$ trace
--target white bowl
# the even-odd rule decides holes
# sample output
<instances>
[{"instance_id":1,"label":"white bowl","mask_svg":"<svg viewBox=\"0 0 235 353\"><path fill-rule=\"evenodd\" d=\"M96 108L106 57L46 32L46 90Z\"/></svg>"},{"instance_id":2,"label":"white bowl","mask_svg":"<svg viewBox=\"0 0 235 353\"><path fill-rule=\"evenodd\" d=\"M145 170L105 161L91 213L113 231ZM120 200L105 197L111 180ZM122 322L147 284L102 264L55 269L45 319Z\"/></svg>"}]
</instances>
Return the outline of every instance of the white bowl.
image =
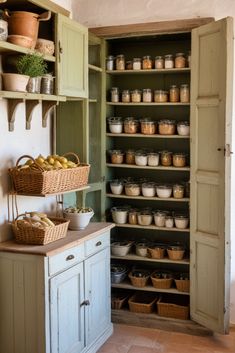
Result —
<instances>
[{"instance_id":1,"label":"white bowl","mask_svg":"<svg viewBox=\"0 0 235 353\"><path fill-rule=\"evenodd\" d=\"M93 217L94 213L92 210L91 212L81 213L74 213L64 212L64 217L69 220L70 220L69 227L70 230L81 230L85 228L86 228L89 223L91 218Z\"/></svg>"}]
</instances>

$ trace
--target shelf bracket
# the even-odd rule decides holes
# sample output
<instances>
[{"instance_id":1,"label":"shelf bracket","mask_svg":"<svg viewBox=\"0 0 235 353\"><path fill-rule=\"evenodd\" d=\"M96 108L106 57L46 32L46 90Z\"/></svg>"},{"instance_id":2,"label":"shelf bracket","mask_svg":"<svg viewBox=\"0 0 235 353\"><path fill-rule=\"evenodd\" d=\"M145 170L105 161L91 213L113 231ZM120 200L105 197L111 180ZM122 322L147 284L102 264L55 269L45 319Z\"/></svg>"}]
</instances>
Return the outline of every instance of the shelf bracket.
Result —
<instances>
[{"instance_id":1,"label":"shelf bracket","mask_svg":"<svg viewBox=\"0 0 235 353\"><path fill-rule=\"evenodd\" d=\"M47 121L48 115L51 109L55 106L59 104L59 102L57 101L42 101L42 127L47 127Z\"/></svg>"},{"instance_id":2,"label":"shelf bracket","mask_svg":"<svg viewBox=\"0 0 235 353\"><path fill-rule=\"evenodd\" d=\"M22 98L18 98L20 99L8 99L8 130L10 131L14 131L15 116L15 112L17 107L20 103L24 102L24 99Z\"/></svg>"},{"instance_id":3,"label":"shelf bracket","mask_svg":"<svg viewBox=\"0 0 235 353\"><path fill-rule=\"evenodd\" d=\"M26 130L30 130L31 129L31 125L32 117L34 109L40 102L40 100L31 100L27 101L26 99Z\"/></svg>"}]
</instances>

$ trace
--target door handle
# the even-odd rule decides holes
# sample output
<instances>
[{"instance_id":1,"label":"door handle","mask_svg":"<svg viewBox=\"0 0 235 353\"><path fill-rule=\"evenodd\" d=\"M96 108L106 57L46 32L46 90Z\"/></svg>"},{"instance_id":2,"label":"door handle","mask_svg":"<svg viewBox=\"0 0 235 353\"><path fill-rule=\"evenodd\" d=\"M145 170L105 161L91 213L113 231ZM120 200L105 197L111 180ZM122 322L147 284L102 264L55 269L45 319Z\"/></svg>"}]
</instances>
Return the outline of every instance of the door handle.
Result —
<instances>
[{"instance_id":1,"label":"door handle","mask_svg":"<svg viewBox=\"0 0 235 353\"><path fill-rule=\"evenodd\" d=\"M102 244L101 240L100 242L99 240L96 244L96 246L101 246Z\"/></svg>"},{"instance_id":2,"label":"door handle","mask_svg":"<svg viewBox=\"0 0 235 353\"><path fill-rule=\"evenodd\" d=\"M85 306L86 306L90 305L90 301L88 300L84 300L80 305L80 307Z\"/></svg>"},{"instance_id":3,"label":"door handle","mask_svg":"<svg viewBox=\"0 0 235 353\"><path fill-rule=\"evenodd\" d=\"M68 255L66 259L66 261L68 261L74 259L74 255Z\"/></svg>"}]
</instances>

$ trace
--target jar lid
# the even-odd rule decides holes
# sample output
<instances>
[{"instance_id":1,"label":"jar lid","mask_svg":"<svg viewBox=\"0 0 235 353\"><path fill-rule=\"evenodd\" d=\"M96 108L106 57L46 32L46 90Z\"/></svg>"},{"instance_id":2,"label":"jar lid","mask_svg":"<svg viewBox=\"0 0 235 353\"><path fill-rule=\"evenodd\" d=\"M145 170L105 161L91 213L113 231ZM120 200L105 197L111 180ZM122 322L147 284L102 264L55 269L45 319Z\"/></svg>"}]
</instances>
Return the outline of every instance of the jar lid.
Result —
<instances>
[{"instance_id":1,"label":"jar lid","mask_svg":"<svg viewBox=\"0 0 235 353\"><path fill-rule=\"evenodd\" d=\"M177 126L189 126L190 125L188 121L179 121L177 124Z\"/></svg>"},{"instance_id":2,"label":"jar lid","mask_svg":"<svg viewBox=\"0 0 235 353\"><path fill-rule=\"evenodd\" d=\"M173 156L176 157L180 157L184 158L188 155L187 154L182 152L177 152L179 153L173 153Z\"/></svg>"},{"instance_id":3,"label":"jar lid","mask_svg":"<svg viewBox=\"0 0 235 353\"><path fill-rule=\"evenodd\" d=\"M155 59L158 60L162 60L163 58L163 56L155 56Z\"/></svg>"},{"instance_id":4,"label":"jar lid","mask_svg":"<svg viewBox=\"0 0 235 353\"><path fill-rule=\"evenodd\" d=\"M155 188L155 183L153 182L146 182L148 183L143 183L142 186L142 188Z\"/></svg>"},{"instance_id":5,"label":"jar lid","mask_svg":"<svg viewBox=\"0 0 235 353\"><path fill-rule=\"evenodd\" d=\"M127 182L125 185L125 187L130 188L138 188L141 186L137 183L131 182Z\"/></svg>"},{"instance_id":6,"label":"jar lid","mask_svg":"<svg viewBox=\"0 0 235 353\"><path fill-rule=\"evenodd\" d=\"M154 215L162 216L166 216L167 215L167 211L163 211L158 210L154 211Z\"/></svg>"},{"instance_id":7,"label":"jar lid","mask_svg":"<svg viewBox=\"0 0 235 353\"><path fill-rule=\"evenodd\" d=\"M133 61L141 61L141 58L133 58Z\"/></svg>"},{"instance_id":8,"label":"jar lid","mask_svg":"<svg viewBox=\"0 0 235 353\"><path fill-rule=\"evenodd\" d=\"M176 85L171 85L170 88L178 88L178 86Z\"/></svg>"},{"instance_id":9,"label":"jar lid","mask_svg":"<svg viewBox=\"0 0 235 353\"><path fill-rule=\"evenodd\" d=\"M113 87L112 86L111 91L114 90L119 90L119 88L117 87Z\"/></svg>"},{"instance_id":10,"label":"jar lid","mask_svg":"<svg viewBox=\"0 0 235 353\"><path fill-rule=\"evenodd\" d=\"M143 119L140 121L142 125L142 122L144 124L154 125L153 124L155 125L155 121L152 121L147 119Z\"/></svg>"},{"instance_id":11,"label":"jar lid","mask_svg":"<svg viewBox=\"0 0 235 353\"><path fill-rule=\"evenodd\" d=\"M122 91L122 94L126 93L127 94L131 93L130 92L129 89L126 89Z\"/></svg>"},{"instance_id":12,"label":"jar lid","mask_svg":"<svg viewBox=\"0 0 235 353\"><path fill-rule=\"evenodd\" d=\"M122 118L120 117L111 117L107 119L109 124L110 123L121 124L119 123L123 124Z\"/></svg>"},{"instance_id":13,"label":"jar lid","mask_svg":"<svg viewBox=\"0 0 235 353\"><path fill-rule=\"evenodd\" d=\"M185 55L185 53L176 53L175 56L178 57L182 57L180 56L184 57Z\"/></svg>"},{"instance_id":14,"label":"jar lid","mask_svg":"<svg viewBox=\"0 0 235 353\"><path fill-rule=\"evenodd\" d=\"M163 120L160 120L159 119L158 124L164 124L175 125L176 121L175 120L165 119L161 119Z\"/></svg>"},{"instance_id":15,"label":"jar lid","mask_svg":"<svg viewBox=\"0 0 235 353\"><path fill-rule=\"evenodd\" d=\"M110 55L111 56L107 56L106 60L114 60L116 58L114 56Z\"/></svg>"},{"instance_id":16,"label":"jar lid","mask_svg":"<svg viewBox=\"0 0 235 353\"><path fill-rule=\"evenodd\" d=\"M175 215L174 218L176 219L187 220L190 218L188 216L180 215Z\"/></svg>"},{"instance_id":17,"label":"jar lid","mask_svg":"<svg viewBox=\"0 0 235 353\"><path fill-rule=\"evenodd\" d=\"M174 183L173 188L178 189L184 190L184 186L181 184L175 184Z\"/></svg>"},{"instance_id":18,"label":"jar lid","mask_svg":"<svg viewBox=\"0 0 235 353\"><path fill-rule=\"evenodd\" d=\"M123 181L119 180L112 180L111 182L110 180L110 185L115 186L119 186L124 184Z\"/></svg>"},{"instance_id":19,"label":"jar lid","mask_svg":"<svg viewBox=\"0 0 235 353\"><path fill-rule=\"evenodd\" d=\"M147 156L147 153L143 151L138 150L135 152L135 156L143 156L143 157Z\"/></svg>"},{"instance_id":20,"label":"jar lid","mask_svg":"<svg viewBox=\"0 0 235 353\"><path fill-rule=\"evenodd\" d=\"M120 213L120 211L124 212L128 212L128 208L122 207L112 207L111 210L111 212L115 212L119 211Z\"/></svg>"},{"instance_id":21,"label":"jar lid","mask_svg":"<svg viewBox=\"0 0 235 353\"><path fill-rule=\"evenodd\" d=\"M167 248L170 250L180 251L184 250L184 247L180 245L169 245Z\"/></svg>"},{"instance_id":22,"label":"jar lid","mask_svg":"<svg viewBox=\"0 0 235 353\"><path fill-rule=\"evenodd\" d=\"M152 92L152 89L148 88L144 88L143 91L144 92L148 91L146 92Z\"/></svg>"},{"instance_id":23,"label":"jar lid","mask_svg":"<svg viewBox=\"0 0 235 353\"><path fill-rule=\"evenodd\" d=\"M172 186L165 184L161 184L163 185L157 185L157 189L162 189L163 190L164 189L168 190L172 190Z\"/></svg>"},{"instance_id":24,"label":"jar lid","mask_svg":"<svg viewBox=\"0 0 235 353\"><path fill-rule=\"evenodd\" d=\"M127 150L126 151L126 155L127 153L130 154L134 154L135 152L135 150L133 149L129 149Z\"/></svg>"},{"instance_id":25,"label":"jar lid","mask_svg":"<svg viewBox=\"0 0 235 353\"><path fill-rule=\"evenodd\" d=\"M173 55L171 54L167 54L166 56L165 54L165 59L172 59L173 57Z\"/></svg>"},{"instance_id":26,"label":"jar lid","mask_svg":"<svg viewBox=\"0 0 235 353\"><path fill-rule=\"evenodd\" d=\"M124 58L124 55L122 54L120 54L115 57L117 58Z\"/></svg>"},{"instance_id":27,"label":"jar lid","mask_svg":"<svg viewBox=\"0 0 235 353\"><path fill-rule=\"evenodd\" d=\"M130 92L132 93L141 93L141 90L139 89L135 89Z\"/></svg>"},{"instance_id":28,"label":"jar lid","mask_svg":"<svg viewBox=\"0 0 235 353\"><path fill-rule=\"evenodd\" d=\"M145 55L147 56L143 56L143 59L151 59L151 56L149 55Z\"/></svg>"},{"instance_id":29,"label":"jar lid","mask_svg":"<svg viewBox=\"0 0 235 353\"><path fill-rule=\"evenodd\" d=\"M152 216L152 212L147 210L142 210L138 212L138 215L141 215Z\"/></svg>"},{"instance_id":30,"label":"jar lid","mask_svg":"<svg viewBox=\"0 0 235 353\"><path fill-rule=\"evenodd\" d=\"M168 94L168 91L162 90L154 90L154 93L157 94Z\"/></svg>"},{"instance_id":31,"label":"jar lid","mask_svg":"<svg viewBox=\"0 0 235 353\"><path fill-rule=\"evenodd\" d=\"M111 154L122 155L125 153L121 150L109 150L108 152Z\"/></svg>"},{"instance_id":32,"label":"jar lid","mask_svg":"<svg viewBox=\"0 0 235 353\"><path fill-rule=\"evenodd\" d=\"M189 84L181 84L180 87L184 88L188 88L189 86Z\"/></svg>"},{"instance_id":33,"label":"jar lid","mask_svg":"<svg viewBox=\"0 0 235 353\"><path fill-rule=\"evenodd\" d=\"M173 152L165 150L163 150L159 152L161 155L164 154L168 154L172 155L173 153Z\"/></svg>"},{"instance_id":34,"label":"jar lid","mask_svg":"<svg viewBox=\"0 0 235 353\"><path fill-rule=\"evenodd\" d=\"M159 153L157 152L150 152L146 155L151 156L157 156L155 157L159 156Z\"/></svg>"}]
</instances>

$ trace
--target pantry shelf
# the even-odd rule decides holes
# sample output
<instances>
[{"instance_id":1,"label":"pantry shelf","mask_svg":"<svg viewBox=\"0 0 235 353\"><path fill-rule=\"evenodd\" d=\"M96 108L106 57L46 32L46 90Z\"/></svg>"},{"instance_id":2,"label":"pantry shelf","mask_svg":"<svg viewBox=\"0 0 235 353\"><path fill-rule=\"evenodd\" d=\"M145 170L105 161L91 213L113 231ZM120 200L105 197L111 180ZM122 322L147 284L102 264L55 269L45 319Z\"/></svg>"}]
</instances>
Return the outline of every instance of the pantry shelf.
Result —
<instances>
[{"instance_id":1,"label":"pantry shelf","mask_svg":"<svg viewBox=\"0 0 235 353\"><path fill-rule=\"evenodd\" d=\"M168 198L151 197L137 196L128 196L123 194L121 195L117 195L109 193L108 194L107 192L106 197L112 198L129 199L135 199L149 201L153 201L151 200L158 201L176 202L189 202L189 198L185 198L177 199L172 197Z\"/></svg>"},{"instance_id":2,"label":"pantry shelf","mask_svg":"<svg viewBox=\"0 0 235 353\"><path fill-rule=\"evenodd\" d=\"M116 227L129 228L144 229L151 230L155 230L171 232L190 232L190 230L189 228L183 229L176 228L174 227L170 228L164 227L158 227L154 225L146 226L137 225L127 224L115 224Z\"/></svg>"},{"instance_id":3,"label":"pantry shelf","mask_svg":"<svg viewBox=\"0 0 235 353\"><path fill-rule=\"evenodd\" d=\"M170 258L159 259L155 259L148 257L144 257L138 256L134 254L129 254L125 256L116 256L112 255L111 258L114 259L124 260L135 261L149 262L162 263L168 263L185 265L189 265L189 259L178 260L174 261L169 259Z\"/></svg>"},{"instance_id":4,"label":"pantry shelf","mask_svg":"<svg viewBox=\"0 0 235 353\"><path fill-rule=\"evenodd\" d=\"M157 289L152 286L148 285L143 287L136 287L126 281L121 282L123 283L116 284L112 284L112 287L115 288L127 289L136 290L153 292L160 293L166 293L184 295L191 295L187 292L181 292L174 288L166 289Z\"/></svg>"},{"instance_id":5,"label":"pantry shelf","mask_svg":"<svg viewBox=\"0 0 235 353\"><path fill-rule=\"evenodd\" d=\"M139 133L134 134L120 133L106 133L106 136L113 137L125 137L142 138L152 138L169 139L189 139L190 137L190 136L172 135L158 135L160 134L147 135Z\"/></svg>"},{"instance_id":6,"label":"pantry shelf","mask_svg":"<svg viewBox=\"0 0 235 353\"><path fill-rule=\"evenodd\" d=\"M88 185L84 186L82 186L82 187L71 190L58 192L46 194L31 194L19 193L14 191L10 191L9 194L10 195L26 196L29 197L29 196L34 197L47 197L61 195L76 192L82 191L90 188L90 186Z\"/></svg>"},{"instance_id":7,"label":"pantry shelf","mask_svg":"<svg viewBox=\"0 0 235 353\"><path fill-rule=\"evenodd\" d=\"M168 166L170 167L158 166L154 167L150 166L142 166L126 164L117 164L107 163L106 165L107 167L122 168L134 169L155 170L173 171L190 171L190 167L178 167Z\"/></svg>"},{"instance_id":8,"label":"pantry shelf","mask_svg":"<svg viewBox=\"0 0 235 353\"><path fill-rule=\"evenodd\" d=\"M88 67L90 71L101 72L103 72L102 68L99 67L91 64L88 64Z\"/></svg>"},{"instance_id":9,"label":"pantry shelf","mask_svg":"<svg viewBox=\"0 0 235 353\"><path fill-rule=\"evenodd\" d=\"M190 72L190 68L174 68L172 69L150 69L132 70L106 70L106 73L113 75L118 75L139 74L168 74L177 73L175 74L182 73L188 73Z\"/></svg>"},{"instance_id":10,"label":"pantry shelf","mask_svg":"<svg viewBox=\"0 0 235 353\"><path fill-rule=\"evenodd\" d=\"M33 100L37 99L38 100L42 100L64 102L66 101L66 97L64 96L51 95L23 92L4 91L0 91L0 98L13 99L18 99Z\"/></svg>"},{"instance_id":11,"label":"pantry shelf","mask_svg":"<svg viewBox=\"0 0 235 353\"><path fill-rule=\"evenodd\" d=\"M106 102L107 105L116 106L156 106L154 107L159 106L190 106L190 103L180 103L182 102L174 103L169 102L161 103L154 103L156 102L146 103L142 102L138 103L127 103L119 102L115 103L111 102Z\"/></svg>"}]
</instances>

